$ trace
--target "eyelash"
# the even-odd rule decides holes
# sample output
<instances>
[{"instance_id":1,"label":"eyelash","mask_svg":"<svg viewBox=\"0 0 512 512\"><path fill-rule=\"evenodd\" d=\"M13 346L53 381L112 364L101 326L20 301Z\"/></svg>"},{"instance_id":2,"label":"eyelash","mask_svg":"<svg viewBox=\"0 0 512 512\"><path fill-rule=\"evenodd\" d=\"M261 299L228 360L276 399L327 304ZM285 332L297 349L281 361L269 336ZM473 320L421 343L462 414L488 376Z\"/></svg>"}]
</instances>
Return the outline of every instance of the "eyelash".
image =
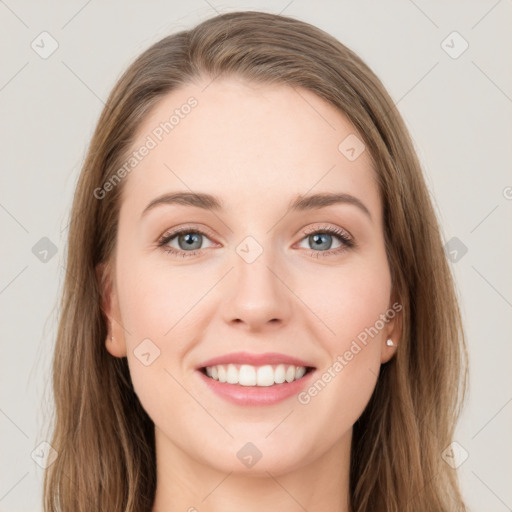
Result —
<instances>
[{"instance_id":1,"label":"eyelash","mask_svg":"<svg viewBox=\"0 0 512 512\"><path fill-rule=\"evenodd\" d=\"M355 242L352 238L346 231L336 228L327 226L323 227L318 227L304 233L303 239L314 234L328 234L336 236L342 242L343 246L336 249L332 249L325 251L321 251L309 250L313 257L325 257L339 254L356 246ZM189 234L196 234L203 235L209 238L212 236L207 233L195 228L185 228L169 233L165 233L156 244L168 254L176 256L180 256L184 258L197 255L202 250L187 251L177 250L171 247L166 247L167 244L177 236L184 233Z\"/></svg>"}]
</instances>

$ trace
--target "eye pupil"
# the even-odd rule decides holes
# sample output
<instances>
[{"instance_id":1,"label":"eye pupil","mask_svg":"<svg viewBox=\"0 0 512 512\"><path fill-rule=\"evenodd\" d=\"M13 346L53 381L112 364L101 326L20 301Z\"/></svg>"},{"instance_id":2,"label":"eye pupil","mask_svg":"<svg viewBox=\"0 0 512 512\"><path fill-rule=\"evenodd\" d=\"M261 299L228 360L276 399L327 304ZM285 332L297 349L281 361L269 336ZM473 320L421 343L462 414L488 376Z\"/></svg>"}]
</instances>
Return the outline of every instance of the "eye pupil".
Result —
<instances>
[{"instance_id":1,"label":"eye pupil","mask_svg":"<svg viewBox=\"0 0 512 512\"><path fill-rule=\"evenodd\" d=\"M332 235L321 233L323 234L314 234L309 238L313 238L315 247L327 250L331 247L332 243ZM327 247L321 247L323 241L324 242L325 241L325 237L329 237L330 239L327 243Z\"/></svg>"},{"instance_id":2,"label":"eye pupil","mask_svg":"<svg viewBox=\"0 0 512 512\"><path fill-rule=\"evenodd\" d=\"M183 239L186 243L186 247L190 249L191 248L196 249L200 248L201 244L201 235L197 233L187 233L184 235L179 236L178 240L180 243ZM195 242L196 244L199 240L199 243L197 247L192 247Z\"/></svg>"}]
</instances>

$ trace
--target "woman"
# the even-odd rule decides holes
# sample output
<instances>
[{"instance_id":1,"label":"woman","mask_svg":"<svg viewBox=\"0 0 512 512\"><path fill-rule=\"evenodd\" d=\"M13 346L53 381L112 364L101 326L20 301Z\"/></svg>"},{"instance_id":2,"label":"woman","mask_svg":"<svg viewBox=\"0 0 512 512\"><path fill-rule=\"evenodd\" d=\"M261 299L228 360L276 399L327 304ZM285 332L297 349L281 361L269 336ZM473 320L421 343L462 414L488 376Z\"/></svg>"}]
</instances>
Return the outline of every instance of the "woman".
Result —
<instances>
[{"instance_id":1,"label":"woman","mask_svg":"<svg viewBox=\"0 0 512 512\"><path fill-rule=\"evenodd\" d=\"M224 14L157 42L134 62L115 86L100 117L76 190L69 233L69 249L53 375L56 411L52 445L59 455L45 475L45 511L287 510L358 511L466 511L454 470L441 456L450 446L466 388L467 354L453 282L444 256L440 231L415 152L401 117L377 77L353 52L319 29L291 18L254 11Z\"/></svg>"}]
</instances>

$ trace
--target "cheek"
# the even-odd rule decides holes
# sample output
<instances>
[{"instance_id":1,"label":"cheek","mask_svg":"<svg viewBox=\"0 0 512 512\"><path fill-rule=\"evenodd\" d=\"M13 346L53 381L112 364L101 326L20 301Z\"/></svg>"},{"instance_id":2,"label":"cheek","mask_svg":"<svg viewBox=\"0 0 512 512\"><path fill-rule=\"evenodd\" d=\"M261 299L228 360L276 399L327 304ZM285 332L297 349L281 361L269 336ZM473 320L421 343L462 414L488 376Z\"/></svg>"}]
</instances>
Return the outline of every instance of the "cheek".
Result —
<instances>
[{"instance_id":1,"label":"cheek","mask_svg":"<svg viewBox=\"0 0 512 512\"><path fill-rule=\"evenodd\" d=\"M141 257L137 260L124 255L131 253L125 250L119 257L117 262L118 274L118 291L121 321L125 329L124 333L126 344L127 357L134 389L147 412L153 417L159 412L158 404L168 402L170 396L179 397L176 393L176 382L172 379L172 375L181 380L177 372L187 347L180 341L190 339L182 333L186 325L191 307L198 301L200 290L190 279L184 280L178 269L171 273L159 263L152 264Z\"/></svg>"},{"instance_id":2,"label":"cheek","mask_svg":"<svg viewBox=\"0 0 512 512\"><path fill-rule=\"evenodd\" d=\"M333 426L333 433L329 434L335 437L337 432L343 432L355 423L367 405L375 388L380 368L382 343L386 333L385 328L386 324L381 318L389 308L390 278L385 267L376 266L373 270L367 266L364 272L348 272L329 282L327 292L322 301L320 293L311 287L311 293L315 304L325 306L315 311L328 328L318 328L317 337L327 356L323 367L319 369L317 379L298 398L304 409L303 414L317 418L317 425L329 424Z\"/></svg>"},{"instance_id":3,"label":"cheek","mask_svg":"<svg viewBox=\"0 0 512 512\"><path fill-rule=\"evenodd\" d=\"M388 310L391 290L391 278L385 257L377 257L372 261L362 261L336 269L329 269L329 272L313 281L304 281L306 285L304 293L313 310L321 320L325 328L325 333L323 337L331 354L347 349L352 340L358 339L364 343L365 335L370 339L385 336L384 325L380 317ZM372 344L380 350L378 343ZM368 329L374 336L368 335ZM379 333L375 334L375 327Z\"/></svg>"},{"instance_id":4,"label":"cheek","mask_svg":"<svg viewBox=\"0 0 512 512\"><path fill-rule=\"evenodd\" d=\"M325 385L320 392L316 401L316 412L321 415L323 410L330 410L330 421L342 425L352 425L364 410L373 392L380 371L382 342L386 334L386 323L382 318L390 306L391 279L386 257L377 257L371 262L362 263L340 272L329 284L328 300L324 300L325 307L321 314L334 333L323 335L324 345L330 360L320 373L319 377ZM316 301L320 304L318 295Z\"/></svg>"},{"instance_id":5,"label":"cheek","mask_svg":"<svg viewBox=\"0 0 512 512\"><path fill-rule=\"evenodd\" d=\"M170 271L165 262L154 264L136 264L129 267L121 261L120 269L126 268L125 276L118 287L119 291L122 318L125 322L134 343L138 339L153 338L161 344L172 338L174 333L182 330L187 323L187 317L204 293L204 282L198 272L185 272L181 269L175 268Z\"/></svg>"}]
</instances>

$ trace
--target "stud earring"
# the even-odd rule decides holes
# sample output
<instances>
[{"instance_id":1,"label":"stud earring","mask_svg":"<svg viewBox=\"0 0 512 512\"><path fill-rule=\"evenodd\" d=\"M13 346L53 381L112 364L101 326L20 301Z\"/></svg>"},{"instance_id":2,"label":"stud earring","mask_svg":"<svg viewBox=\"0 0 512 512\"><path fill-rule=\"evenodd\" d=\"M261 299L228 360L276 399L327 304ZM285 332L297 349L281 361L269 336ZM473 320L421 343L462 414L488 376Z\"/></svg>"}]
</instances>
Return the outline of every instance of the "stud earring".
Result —
<instances>
[{"instance_id":1,"label":"stud earring","mask_svg":"<svg viewBox=\"0 0 512 512\"><path fill-rule=\"evenodd\" d=\"M390 346L394 346L394 344L392 340L392 339L389 338L386 342L386 345L392 347Z\"/></svg>"}]
</instances>

